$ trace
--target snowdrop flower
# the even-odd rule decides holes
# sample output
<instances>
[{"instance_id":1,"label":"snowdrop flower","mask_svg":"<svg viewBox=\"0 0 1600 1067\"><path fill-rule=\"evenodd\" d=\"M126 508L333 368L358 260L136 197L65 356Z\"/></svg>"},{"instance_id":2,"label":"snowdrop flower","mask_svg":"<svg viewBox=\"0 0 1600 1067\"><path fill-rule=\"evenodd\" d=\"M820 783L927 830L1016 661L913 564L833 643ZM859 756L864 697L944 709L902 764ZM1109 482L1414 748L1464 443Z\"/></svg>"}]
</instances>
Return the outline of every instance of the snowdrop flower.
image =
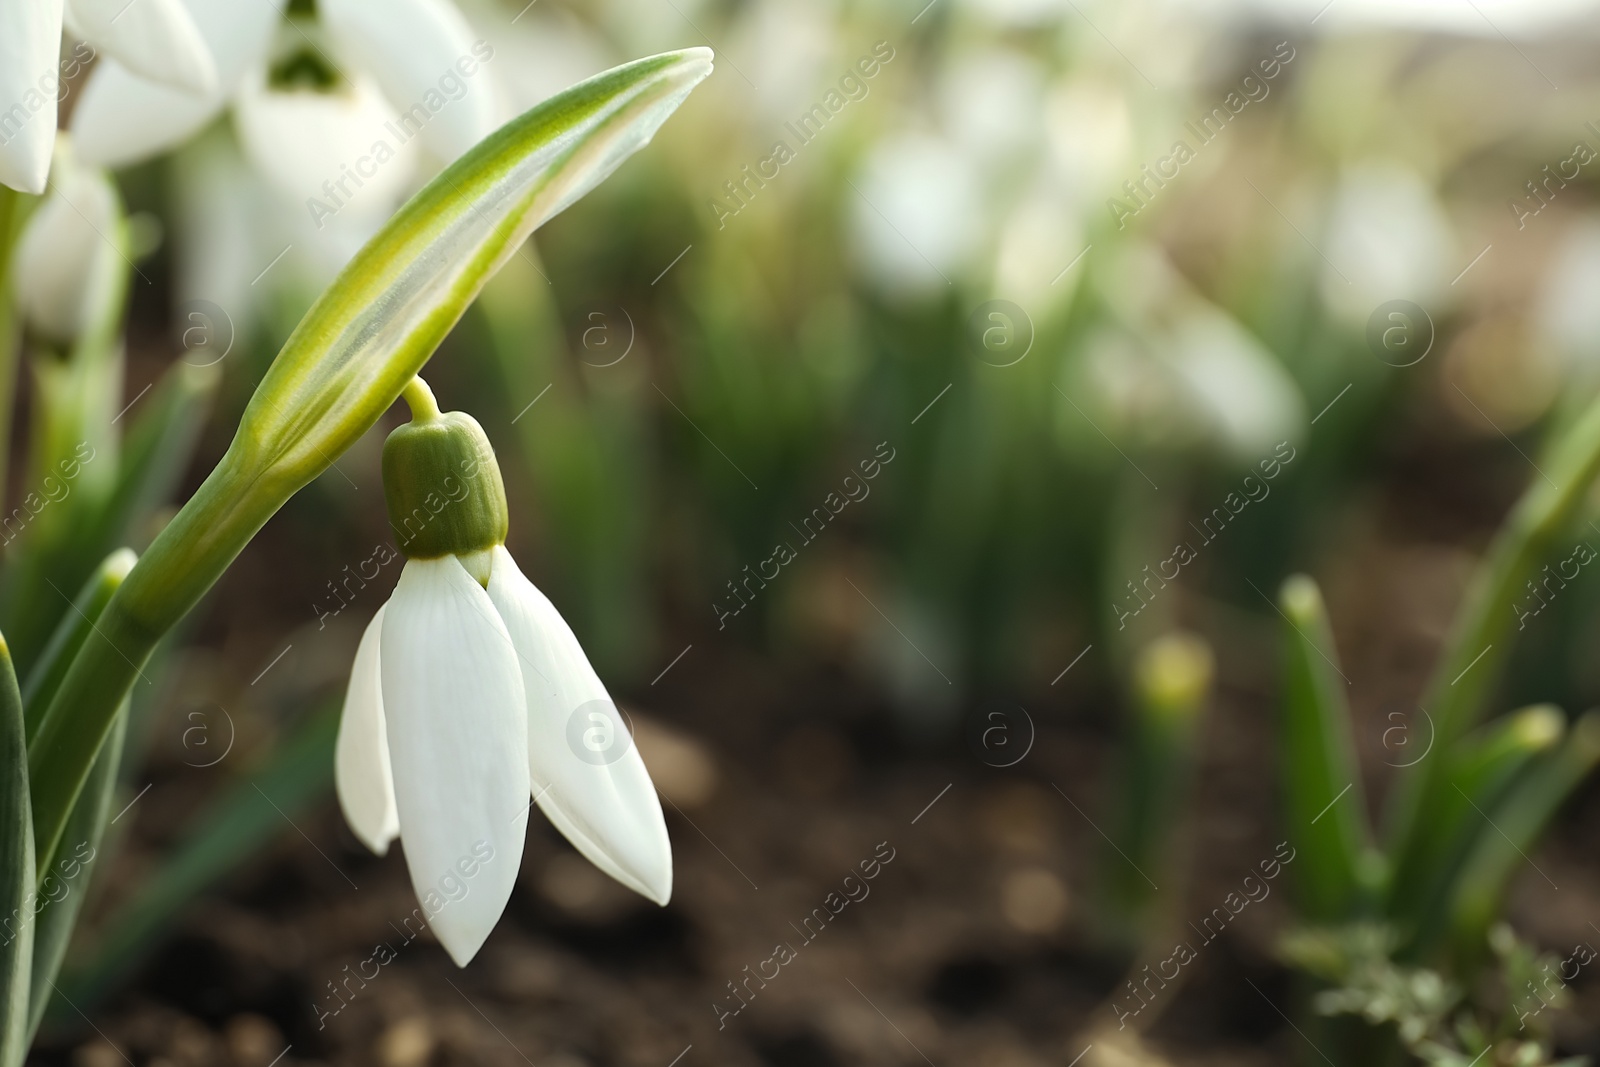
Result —
<instances>
[{"instance_id":1,"label":"snowdrop flower","mask_svg":"<svg viewBox=\"0 0 1600 1067\"><path fill-rule=\"evenodd\" d=\"M169 87L173 97L212 92L218 81L210 50L180 0L66 0L0 0L0 183L34 195L44 192L57 128L57 107L63 74L72 77L88 58L76 52L64 64L61 60L62 27L146 78Z\"/></svg>"},{"instance_id":2,"label":"snowdrop flower","mask_svg":"<svg viewBox=\"0 0 1600 1067\"><path fill-rule=\"evenodd\" d=\"M504 546L508 520L503 484L492 448L477 421L459 411L441 415L426 384L415 378L405 392L414 419L393 432L384 446L383 471L391 525L407 561L393 595L369 624L356 655L336 747L336 788L349 825L367 846L381 855L396 836L402 838L412 881L440 941L459 966L471 961L504 910L516 879L530 798L586 858L624 885L664 906L671 894L671 849L658 797L638 752L618 725L616 708L570 630L547 598L524 577ZM440 894L440 887L464 887L464 892Z\"/></svg>"},{"instance_id":3,"label":"snowdrop flower","mask_svg":"<svg viewBox=\"0 0 1600 1067\"><path fill-rule=\"evenodd\" d=\"M116 61L103 64L92 73L73 119L73 132L84 159L111 168L135 163L180 145L231 107L242 147L254 166L297 203L304 202L320 220L353 204L365 214L384 218L414 180L420 146L442 162L452 161L496 128L501 116L498 98L482 66L493 58L494 47L479 39L451 0L318 0L313 17L293 7L285 18L285 0L187 0L195 21L216 58L221 77L215 90L201 97L183 96Z\"/></svg>"},{"instance_id":4,"label":"snowdrop flower","mask_svg":"<svg viewBox=\"0 0 1600 1067\"><path fill-rule=\"evenodd\" d=\"M125 269L120 199L108 174L76 162L65 134L57 148L50 192L28 219L14 251L13 296L27 328L42 340L66 350L89 329L96 315L102 313L117 287L119 273Z\"/></svg>"}]
</instances>

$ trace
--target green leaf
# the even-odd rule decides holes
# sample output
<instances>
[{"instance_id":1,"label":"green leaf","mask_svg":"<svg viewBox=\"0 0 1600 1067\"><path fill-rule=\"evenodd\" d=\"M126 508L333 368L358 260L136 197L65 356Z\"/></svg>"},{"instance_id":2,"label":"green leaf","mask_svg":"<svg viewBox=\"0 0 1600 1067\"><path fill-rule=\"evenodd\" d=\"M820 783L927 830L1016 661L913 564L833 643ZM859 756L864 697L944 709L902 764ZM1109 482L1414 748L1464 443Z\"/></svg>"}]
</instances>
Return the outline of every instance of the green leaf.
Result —
<instances>
[{"instance_id":1,"label":"green leaf","mask_svg":"<svg viewBox=\"0 0 1600 1067\"><path fill-rule=\"evenodd\" d=\"M1408 931L1409 948L1413 953L1426 951L1445 925L1447 905L1456 879L1480 837L1496 832L1486 823L1483 813L1496 810L1531 760L1560 743L1567 727L1561 711L1552 705L1535 705L1518 711L1486 726L1479 734L1462 740L1453 751L1432 756L1449 762L1448 781L1451 787L1433 796L1421 817L1430 832L1415 839L1409 851L1394 858L1388 911L1399 926Z\"/></svg>"},{"instance_id":2,"label":"green leaf","mask_svg":"<svg viewBox=\"0 0 1600 1067\"><path fill-rule=\"evenodd\" d=\"M1286 620L1284 665L1285 677L1281 744L1288 834L1298 852L1295 885L1305 916L1323 923L1349 917L1363 891L1371 848L1360 769L1356 757L1345 691L1347 684L1337 668L1335 645L1319 589L1311 578L1299 574L1286 580L1280 592L1281 609Z\"/></svg>"},{"instance_id":3,"label":"green leaf","mask_svg":"<svg viewBox=\"0 0 1600 1067\"><path fill-rule=\"evenodd\" d=\"M589 191L650 139L712 67L709 49L695 48L636 61L595 76L539 105L485 139L408 202L338 276L292 334L248 404L237 440L259 471L302 484L322 471L384 412L423 365L495 271L515 253L537 227Z\"/></svg>"},{"instance_id":4,"label":"green leaf","mask_svg":"<svg viewBox=\"0 0 1600 1067\"><path fill-rule=\"evenodd\" d=\"M702 47L644 59L598 75L531 109L470 150L413 197L344 269L295 330L253 395L233 444L194 496L156 538L110 603L69 669L30 747L36 840L53 848L120 705L155 645L197 602L286 500L326 468L389 408L500 265L513 256L535 227L588 191L643 145L711 68L711 52Z\"/></svg>"},{"instance_id":5,"label":"green leaf","mask_svg":"<svg viewBox=\"0 0 1600 1067\"><path fill-rule=\"evenodd\" d=\"M68 821L61 845L49 866L41 871L37 891L44 904L36 920L28 1027L29 1040L41 1022L88 890L91 874L98 858L116 786L129 715L125 704L117 717L110 737L100 751L88 780Z\"/></svg>"},{"instance_id":6,"label":"green leaf","mask_svg":"<svg viewBox=\"0 0 1600 1067\"><path fill-rule=\"evenodd\" d=\"M1560 747L1533 761L1519 777L1503 801L1492 810L1475 812L1490 830L1479 835L1472 853L1457 879L1449 913L1453 947L1459 960L1469 963L1480 958L1485 950L1489 927L1498 916L1512 877L1533 861L1529 858L1540 835L1563 803L1600 761L1600 712L1590 710L1575 723Z\"/></svg>"},{"instance_id":7,"label":"green leaf","mask_svg":"<svg viewBox=\"0 0 1600 1067\"><path fill-rule=\"evenodd\" d=\"M1447 749L1467 732L1483 713L1489 696L1514 643L1515 606L1527 581L1577 515L1600 471L1600 400L1597 396L1543 459L1544 476L1533 479L1497 534L1469 586L1422 703L1433 716L1439 745ZM1427 834L1427 824L1417 816L1431 795L1447 789L1441 761L1425 760L1402 776L1385 813L1385 838L1392 852L1408 851L1413 836Z\"/></svg>"},{"instance_id":8,"label":"green leaf","mask_svg":"<svg viewBox=\"0 0 1600 1067\"><path fill-rule=\"evenodd\" d=\"M0 1067L19 1067L27 1053L30 973L33 955L34 847L22 705L8 646L0 638L0 942L0 1055Z\"/></svg>"},{"instance_id":9,"label":"green leaf","mask_svg":"<svg viewBox=\"0 0 1600 1067\"><path fill-rule=\"evenodd\" d=\"M31 739L36 732L48 706L72 661L87 639L100 615L135 563L137 558L131 550L119 549L104 560L77 595L68 612L64 615L27 678L23 691L27 736Z\"/></svg>"}]
</instances>

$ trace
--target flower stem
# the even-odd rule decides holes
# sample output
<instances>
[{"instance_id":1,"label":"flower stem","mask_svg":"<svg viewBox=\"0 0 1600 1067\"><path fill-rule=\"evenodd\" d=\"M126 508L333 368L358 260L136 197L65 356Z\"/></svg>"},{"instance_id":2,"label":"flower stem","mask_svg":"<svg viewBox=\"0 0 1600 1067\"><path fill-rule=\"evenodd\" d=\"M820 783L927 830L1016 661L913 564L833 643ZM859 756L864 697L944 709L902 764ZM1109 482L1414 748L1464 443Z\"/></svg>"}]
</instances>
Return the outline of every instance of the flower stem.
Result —
<instances>
[{"instance_id":1,"label":"flower stem","mask_svg":"<svg viewBox=\"0 0 1600 1067\"><path fill-rule=\"evenodd\" d=\"M439 417L441 412L432 390L420 376L414 376L404 388L401 395L410 409L413 421L422 422L430 421Z\"/></svg>"},{"instance_id":2,"label":"flower stem","mask_svg":"<svg viewBox=\"0 0 1600 1067\"><path fill-rule=\"evenodd\" d=\"M99 749L113 725L117 711L161 637L199 601L264 524L302 483L258 470L240 458L236 442L177 516L163 529L111 599L62 680L28 748L37 858L52 856Z\"/></svg>"}]
</instances>

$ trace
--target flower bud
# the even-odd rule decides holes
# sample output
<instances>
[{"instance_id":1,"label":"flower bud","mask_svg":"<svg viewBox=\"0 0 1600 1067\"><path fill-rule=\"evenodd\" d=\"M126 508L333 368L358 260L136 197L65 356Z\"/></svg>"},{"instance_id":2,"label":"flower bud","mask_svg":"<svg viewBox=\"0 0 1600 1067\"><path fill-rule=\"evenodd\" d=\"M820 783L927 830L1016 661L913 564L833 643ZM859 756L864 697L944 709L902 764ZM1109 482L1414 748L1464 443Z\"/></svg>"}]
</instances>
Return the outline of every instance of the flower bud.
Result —
<instances>
[{"instance_id":1,"label":"flower bud","mask_svg":"<svg viewBox=\"0 0 1600 1067\"><path fill-rule=\"evenodd\" d=\"M463 412L417 413L413 420L395 429L385 441L382 460L383 479L391 527L401 552L409 559L428 559L451 555L464 556L504 544L508 530L508 510L502 476L492 447L478 421Z\"/></svg>"}]
</instances>

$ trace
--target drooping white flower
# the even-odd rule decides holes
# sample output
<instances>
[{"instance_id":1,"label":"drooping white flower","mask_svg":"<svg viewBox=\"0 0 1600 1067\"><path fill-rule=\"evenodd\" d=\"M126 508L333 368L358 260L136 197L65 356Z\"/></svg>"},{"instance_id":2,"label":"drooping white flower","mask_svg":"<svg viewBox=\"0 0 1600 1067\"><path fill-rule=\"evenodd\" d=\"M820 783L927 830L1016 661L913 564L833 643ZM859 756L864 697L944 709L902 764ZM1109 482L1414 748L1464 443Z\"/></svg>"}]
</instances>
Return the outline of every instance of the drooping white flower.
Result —
<instances>
[{"instance_id":1,"label":"drooping white flower","mask_svg":"<svg viewBox=\"0 0 1600 1067\"><path fill-rule=\"evenodd\" d=\"M57 127L57 107L63 74L73 74L87 56L61 61L62 28L152 81L167 86L174 96L202 95L215 90L218 76L211 52L181 0L57 0L0 0L0 183L34 195L44 191Z\"/></svg>"},{"instance_id":2,"label":"drooping white flower","mask_svg":"<svg viewBox=\"0 0 1600 1067\"><path fill-rule=\"evenodd\" d=\"M365 213L386 216L413 178L420 145L440 161L449 163L497 127L503 114L491 78L480 69L493 55L493 47L478 39L452 0L318 0L314 17L285 10L285 0L184 0L217 59L220 76L214 91L202 97L185 97L118 62L104 63L92 73L73 119L73 132L85 159L111 168L139 162L183 143L231 106L243 150L257 168L295 203L317 201L329 212L342 212L349 203Z\"/></svg>"},{"instance_id":3,"label":"drooping white flower","mask_svg":"<svg viewBox=\"0 0 1600 1067\"><path fill-rule=\"evenodd\" d=\"M521 859L527 812L534 802L585 857L625 886L664 906L671 896L671 845L652 781L608 694L560 613L521 572L503 544L507 527L504 491L491 447L476 421L458 411L441 415L418 379L407 391L415 419L394 432L384 448L384 471L391 525L408 559L394 594L369 624L356 656L336 746L336 783L342 809L355 835L379 855L399 836L413 882L436 935L459 966L471 961L509 901Z\"/></svg>"},{"instance_id":4,"label":"drooping white flower","mask_svg":"<svg viewBox=\"0 0 1600 1067\"><path fill-rule=\"evenodd\" d=\"M50 192L30 216L14 249L13 296L26 326L43 340L66 349L89 328L94 316L104 308L118 282L117 274L125 269L120 198L108 174L98 169L84 166L74 159L68 139L62 134L57 150Z\"/></svg>"}]
</instances>

